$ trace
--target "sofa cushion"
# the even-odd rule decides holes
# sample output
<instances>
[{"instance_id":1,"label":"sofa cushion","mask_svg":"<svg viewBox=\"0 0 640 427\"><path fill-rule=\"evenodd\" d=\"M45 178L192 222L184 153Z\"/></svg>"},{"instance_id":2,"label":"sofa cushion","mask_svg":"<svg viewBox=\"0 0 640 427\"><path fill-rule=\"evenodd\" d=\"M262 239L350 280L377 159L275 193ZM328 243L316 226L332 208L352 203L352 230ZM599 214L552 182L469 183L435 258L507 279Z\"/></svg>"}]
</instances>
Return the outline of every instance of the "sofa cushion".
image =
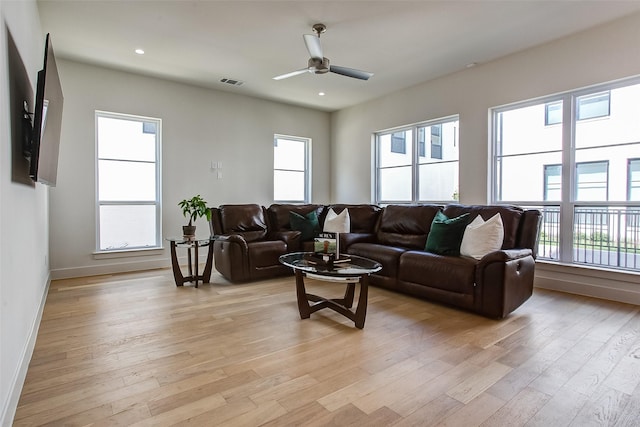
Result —
<instances>
[{"instance_id":1,"label":"sofa cushion","mask_svg":"<svg viewBox=\"0 0 640 427\"><path fill-rule=\"evenodd\" d=\"M434 217L441 210L440 206L434 205L389 205L384 208L381 215L377 232L377 241L383 245L394 246L411 249L424 249L429 231Z\"/></svg>"},{"instance_id":2,"label":"sofa cushion","mask_svg":"<svg viewBox=\"0 0 640 427\"><path fill-rule=\"evenodd\" d=\"M493 217L486 221L482 219L481 215L477 215L466 227L460 248L460 255L469 256L476 259L480 259L487 254L501 249L504 238L504 232L502 219L500 214L496 213Z\"/></svg>"},{"instance_id":3,"label":"sofa cushion","mask_svg":"<svg viewBox=\"0 0 640 427\"><path fill-rule=\"evenodd\" d=\"M267 241L253 242L248 245L249 261L251 270L275 265L279 265L279 257L287 252L287 244L280 240L276 240L274 241Z\"/></svg>"},{"instance_id":4,"label":"sofa cushion","mask_svg":"<svg viewBox=\"0 0 640 427\"><path fill-rule=\"evenodd\" d=\"M396 278L398 273L398 265L400 256L406 251L400 248L372 243L356 243L348 247L348 253L350 254L372 259L382 264L383 268L379 272L375 273L377 275Z\"/></svg>"},{"instance_id":5,"label":"sofa cushion","mask_svg":"<svg viewBox=\"0 0 640 427\"><path fill-rule=\"evenodd\" d=\"M349 210L345 209L338 215L331 207L327 213L324 223L323 230L324 232L341 233L348 233L351 231Z\"/></svg>"},{"instance_id":6,"label":"sofa cushion","mask_svg":"<svg viewBox=\"0 0 640 427\"><path fill-rule=\"evenodd\" d=\"M222 205L218 208L222 230L222 234L237 234L242 235L247 242L265 239L267 232L267 227L262 206L255 204L240 204L238 205Z\"/></svg>"},{"instance_id":7,"label":"sofa cushion","mask_svg":"<svg viewBox=\"0 0 640 427\"><path fill-rule=\"evenodd\" d=\"M430 287L457 293L472 294L474 289L476 265L477 263L473 258L445 256L428 252L418 251L407 251L401 255L399 262L398 279L400 281L423 285Z\"/></svg>"},{"instance_id":8,"label":"sofa cushion","mask_svg":"<svg viewBox=\"0 0 640 427\"><path fill-rule=\"evenodd\" d=\"M313 239L316 233L320 231L320 228L317 215L315 211L311 211L305 215L301 215L295 212L291 212L289 213L291 228L292 230L301 232L301 241L307 241Z\"/></svg>"},{"instance_id":9,"label":"sofa cushion","mask_svg":"<svg viewBox=\"0 0 640 427\"><path fill-rule=\"evenodd\" d=\"M445 255L456 256L460 255L460 249L461 243L468 221L468 213L463 214L454 218L449 218L441 212L437 212L432 222L430 231L426 243L425 250L436 254Z\"/></svg>"}]
</instances>

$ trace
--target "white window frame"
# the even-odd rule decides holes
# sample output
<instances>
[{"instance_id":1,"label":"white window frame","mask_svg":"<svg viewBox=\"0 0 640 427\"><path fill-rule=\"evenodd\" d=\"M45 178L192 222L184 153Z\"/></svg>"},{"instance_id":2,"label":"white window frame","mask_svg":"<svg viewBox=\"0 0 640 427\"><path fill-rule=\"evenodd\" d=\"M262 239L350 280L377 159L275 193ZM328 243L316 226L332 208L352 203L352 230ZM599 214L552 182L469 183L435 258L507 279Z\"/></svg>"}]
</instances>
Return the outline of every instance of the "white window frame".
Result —
<instances>
[{"instance_id":1,"label":"white window frame","mask_svg":"<svg viewBox=\"0 0 640 427\"><path fill-rule=\"evenodd\" d=\"M419 196L420 194L419 181L419 167L427 157L431 160L442 160L437 158L433 158L431 154L431 148L433 144L432 133L424 131L424 141L422 149L426 150L427 145L429 148L429 154L421 152L421 145L419 129L434 126L440 125L440 149L443 150L442 143L442 125L448 123L457 121L459 123L459 114L389 129L379 131L373 134L374 153L373 174L373 191L374 203L382 205L391 204L434 203L450 203L458 201L453 199L443 200L421 200ZM411 172L411 200L383 200L381 197L381 170L386 169L380 167L380 137L406 131L411 131L412 137L411 145L412 149ZM456 145L459 143L459 124L453 144ZM457 160L445 160L435 163L440 163L455 162L459 164L459 156ZM402 154L406 153L406 139L404 153L397 151L391 151Z\"/></svg>"},{"instance_id":2,"label":"white window frame","mask_svg":"<svg viewBox=\"0 0 640 427\"><path fill-rule=\"evenodd\" d=\"M311 138L287 135L283 134L274 134L273 144L275 149L278 139L284 139L292 141L297 141L304 144L304 200L280 200L275 198L275 171L286 171L281 169L276 169L274 164L274 188L272 194L274 199L274 203L303 204L311 203L311 152L312 140Z\"/></svg>"},{"instance_id":3,"label":"white window frame","mask_svg":"<svg viewBox=\"0 0 640 427\"><path fill-rule=\"evenodd\" d=\"M162 203L161 196L162 192L161 185L162 180L161 173L162 120L158 118L95 110L95 191L96 249L93 255L116 254L121 252L150 251L162 249ZM99 162L98 119L101 117L123 120L129 120L139 122L152 122L156 124L156 160L155 164L156 194L156 199L152 201L105 201L101 202L99 199ZM101 249L100 238L100 207L109 205L155 205L155 218L156 222L155 239L155 244L151 246L109 249Z\"/></svg>"},{"instance_id":4,"label":"white window frame","mask_svg":"<svg viewBox=\"0 0 640 427\"><path fill-rule=\"evenodd\" d=\"M608 114L584 118L578 117L578 104L581 98L586 99L608 93L610 102L610 94L613 89L640 84L640 77L632 78L578 90L571 91L560 95L516 103L491 109L491 165L490 170L491 196L491 203L498 204L509 204L553 209L559 207L559 237L560 241L558 258L558 262L586 267L592 266L573 262L574 242L574 224L576 208L592 209L596 210L604 206L608 208L633 209L640 209L640 204L636 201L577 201L577 163L575 159L575 126L580 121L601 119L610 117L611 108L609 104ZM498 114L504 112L533 105L544 104L555 104L561 101L563 106L562 120L558 125L563 126L563 123L569 123L562 129L562 166L561 201L529 200L505 200L500 197L499 188L501 177L498 171L499 149L498 145L499 123ZM600 222L606 223L606 219Z\"/></svg>"}]
</instances>

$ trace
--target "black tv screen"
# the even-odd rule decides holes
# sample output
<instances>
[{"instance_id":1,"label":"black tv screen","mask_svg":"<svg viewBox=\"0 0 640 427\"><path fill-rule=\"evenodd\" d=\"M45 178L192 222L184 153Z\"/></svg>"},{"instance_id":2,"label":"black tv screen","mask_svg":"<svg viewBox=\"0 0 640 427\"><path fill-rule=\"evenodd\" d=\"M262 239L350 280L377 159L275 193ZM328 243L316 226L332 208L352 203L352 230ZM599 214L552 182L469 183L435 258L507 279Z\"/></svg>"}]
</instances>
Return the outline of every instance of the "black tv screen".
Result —
<instances>
[{"instance_id":1,"label":"black tv screen","mask_svg":"<svg viewBox=\"0 0 640 427\"><path fill-rule=\"evenodd\" d=\"M45 44L43 69L38 72L34 116L30 164L30 177L34 181L52 186L56 185L58 158L61 130L63 105L64 100L50 35L47 34Z\"/></svg>"}]
</instances>

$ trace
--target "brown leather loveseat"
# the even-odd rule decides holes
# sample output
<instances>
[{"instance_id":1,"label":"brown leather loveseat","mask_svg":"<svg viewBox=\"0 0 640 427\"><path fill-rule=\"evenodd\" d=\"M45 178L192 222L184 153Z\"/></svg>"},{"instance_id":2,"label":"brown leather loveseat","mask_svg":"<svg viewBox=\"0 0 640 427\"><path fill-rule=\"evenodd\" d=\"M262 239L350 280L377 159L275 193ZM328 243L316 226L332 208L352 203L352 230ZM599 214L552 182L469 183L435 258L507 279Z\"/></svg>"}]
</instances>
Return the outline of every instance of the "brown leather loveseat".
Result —
<instances>
[{"instance_id":1,"label":"brown leather loveseat","mask_svg":"<svg viewBox=\"0 0 640 427\"><path fill-rule=\"evenodd\" d=\"M312 248L310 241L303 241L301 231L295 230L289 220L291 210L300 215L316 216L320 230L330 207L338 214L347 208L351 219L350 233L340 234L341 252L367 257L381 263L384 267L370 278L370 283L377 286L462 308L492 318L503 318L522 304L532 295L536 252L542 214L537 210L525 210L518 207L497 205L390 205L383 208L375 205L288 205L274 204L267 208L250 205L226 205L212 209L212 230L218 237L214 244L214 257L216 268L223 276L233 282L253 280L292 273L278 263L279 254ZM487 222L497 215L501 221L504 237L500 248L478 257L443 254L425 250L429 243L435 218L443 216L449 219L456 218L464 221L463 228L477 217Z\"/></svg>"}]
</instances>

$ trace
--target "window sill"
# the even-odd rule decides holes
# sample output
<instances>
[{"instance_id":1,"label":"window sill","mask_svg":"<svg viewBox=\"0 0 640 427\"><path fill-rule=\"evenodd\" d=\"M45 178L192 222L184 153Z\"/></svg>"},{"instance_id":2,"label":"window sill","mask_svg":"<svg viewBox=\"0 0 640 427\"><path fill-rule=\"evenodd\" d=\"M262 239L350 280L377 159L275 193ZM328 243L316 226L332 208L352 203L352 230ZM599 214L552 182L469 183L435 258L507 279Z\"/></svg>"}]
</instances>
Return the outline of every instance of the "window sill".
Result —
<instances>
[{"instance_id":1,"label":"window sill","mask_svg":"<svg viewBox=\"0 0 640 427\"><path fill-rule=\"evenodd\" d=\"M623 282L630 282L634 284L637 284L640 277L640 272L631 270L608 269L604 267L585 265L581 265L537 259L536 263L540 265L541 269L551 272L567 273L579 276L586 276L594 278L615 280Z\"/></svg>"},{"instance_id":2,"label":"window sill","mask_svg":"<svg viewBox=\"0 0 640 427\"><path fill-rule=\"evenodd\" d=\"M105 251L97 252L93 252L93 259L105 259L124 258L140 256L146 256L163 255L165 247L154 247L152 248L144 248L124 250Z\"/></svg>"}]
</instances>

